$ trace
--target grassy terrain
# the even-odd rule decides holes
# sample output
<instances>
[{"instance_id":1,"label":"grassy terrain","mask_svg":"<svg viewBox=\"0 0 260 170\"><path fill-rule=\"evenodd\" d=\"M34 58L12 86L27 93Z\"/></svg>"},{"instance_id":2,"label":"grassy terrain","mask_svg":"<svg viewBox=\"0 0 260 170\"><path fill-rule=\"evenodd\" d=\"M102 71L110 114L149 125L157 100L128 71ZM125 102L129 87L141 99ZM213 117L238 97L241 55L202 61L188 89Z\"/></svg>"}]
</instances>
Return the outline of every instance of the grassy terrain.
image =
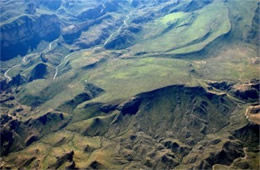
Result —
<instances>
[{"instance_id":1,"label":"grassy terrain","mask_svg":"<svg viewBox=\"0 0 260 170\"><path fill-rule=\"evenodd\" d=\"M126 49L118 50L104 50L104 43L111 34L121 32L116 28L127 29L133 19L138 16L150 16L145 12L150 10L149 5L129 16L129 21L125 24L126 11L134 8L127 6L123 13L118 12L110 13L113 17L82 31L80 37L71 45L64 42L61 36L50 51L46 51L48 70L48 75L46 79L38 79L24 84L16 88L14 93L15 99L22 105L26 105L32 108L23 115L22 121L36 119L50 111L54 111L63 104L74 99L80 94L89 92L88 85L92 84L105 91L93 98L80 103L77 107L63 111L68 123L59 130L48 133L37 141L17 152L10 153L7 157L3 157L4 162L12 167L16 165L30 169L38 168L43 169L54 168L60 157L66 159L58 168L63 169L70 165L74 162L79 168L88 168L95 160L100 168L123 169L148 168L149 163L158 164L157 169L166 169L170 167L160 167L161 160L165 159L185 163L176 168L182 169L197 166L204 160L215 154L223 151L223 146L230 142L235 145L234 149L240 151L240 139L233 139L231 132L244 127L248 123L244 115L246 107L252 103L243 102L223 90L209 89L208 81L226 81L234 83L246 82L259 77L260 68L258 46L248 43L246 34L249 30L256 6L257 1L226 1L216 0L200 9L192 11L163 12L138 25L142 27L142 31L137 33L136 44ZM9 61L1 62L1 69L2 75L8 68L17 65L7 74L12 77L20 74L26 78L37 64L41 63L40 54L41 49L48 48L48 43L43 41L35 51L35 55L28 59L28 63L22 63L22 57L17 57ZM135 114L123 114L122 107L137 94L142 100ZM65 10L76 15L99 4L98 2L85 2ZM191 148L188 155L166 148L165 139L181 146L178 150ZM81 23L77 20L72 20L70 17L56 14L64 20L65 27ZM248 163L254 167L259 167L256 162L257 157L255 151L250 151L253 157ZM120 104L107 112L101 110L105 104L109 105ZM172 85L184 85L185 89L175 86L170 90L161 88ZM214 169L229 167L215 162ZM89 49L81 49L78 44L88 45L92 43ZM72 162L65 156L74 150ZM57 13L44 8L38 13ZM230 167L235 167L236 161L231 160ZM220 143L210 144L216 139L221 139ZM130 102L129 107L138 107ZM53 79L57 67L57 77ZM173 153L176 157L167 155ZM48 131L48 127L42 131ZM162 9L156 6L155 9Z\"/></svg>"},{"instance_id":2,"label":"grassy terrain","mask_svg":"<svg viewBox=\"0 0 260 170\"><path fill-rule=\"evenodd\" d=\"M49 92L54 94L58 92L52 91L56 89L58 84L60 84L64 90L59 92L60 93L46 103L46 107L50 107L53 108L63 101L67 100L84 90L84 84L88 83L92 83L103 89L107 92L93 101L104 102L117 99L129 97L141 92L146 91L173 84L192 84L193 80L190 75L194 73L189 71L195 70L195 74L200 76L199 79L245 81L257 77L259 72L259 68L257 64L250 64L251 58L258 57L254 55L246 57L246 55L251 53L253 49L247 48L241 46L239 49L231 48L223 48L221 53L206 59L188 59L190 60L155 57L151 57L136 59L109 59L109 53L105 52L106 53L93 54L93 51L80 52L68 58L71 67L71 71L61 76L56 80L42 80L33 82L28 85L28 92L33 94L35 90L36 96L48 86ZM103 62L88 70L80 69L83 67L97 61L101 60L102 56L104 56L110 61ZM65 82L70 82L68 85L64 86ZM26 96L23 92L20 96ZM66 61L60 66L65 65ZM36 89L33 91L30 89Z\"/></svg>"},{"instance_id":3,"label":"grassy terrain","mask_svg":"<svg viewBox=\"0 0 260 170\"><path fill-rule=\"evenodd\" d=\"M144 51L149 53L150 52L167 52L167 54L180 54L189 53L201 50L208 44L214 40L218 37L227 33L230 31L231 27L228 14L228 9L223 2L217 1L213 3L200 10L193 12L188 13L180 12L169 14L149 23L144 30L144 36L145 42L138 44L138 43L131 49L136 53ZM167 27L171 27L172 24L174 29L167 30ZM153 38L148 34L152 34L154 38Z\"/></svg>"}]
</instances>

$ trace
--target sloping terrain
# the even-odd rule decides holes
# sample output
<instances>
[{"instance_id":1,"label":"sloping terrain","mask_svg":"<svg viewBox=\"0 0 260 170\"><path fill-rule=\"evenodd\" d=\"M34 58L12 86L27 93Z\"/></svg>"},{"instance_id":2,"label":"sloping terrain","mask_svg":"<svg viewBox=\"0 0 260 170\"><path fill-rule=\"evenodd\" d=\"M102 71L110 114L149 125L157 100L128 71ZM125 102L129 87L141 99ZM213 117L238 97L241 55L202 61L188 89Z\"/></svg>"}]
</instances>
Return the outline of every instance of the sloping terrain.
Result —
<instances>
[{"instance_id":1,"label":"sloping terrain","mask_svg":"<svg viewBox=\"0 0 260 170\"><path fill-rule=\"evenodd\" d=\"M230 0L87 0L26 0L22 1L12 0L1 0L0 5L0 37L1 41L0 70L0 140L1 154L0 169L10 169L48 169L191 169L259 169L259 86L259 0L242 1Z\"/></svg>"}]
</instances>

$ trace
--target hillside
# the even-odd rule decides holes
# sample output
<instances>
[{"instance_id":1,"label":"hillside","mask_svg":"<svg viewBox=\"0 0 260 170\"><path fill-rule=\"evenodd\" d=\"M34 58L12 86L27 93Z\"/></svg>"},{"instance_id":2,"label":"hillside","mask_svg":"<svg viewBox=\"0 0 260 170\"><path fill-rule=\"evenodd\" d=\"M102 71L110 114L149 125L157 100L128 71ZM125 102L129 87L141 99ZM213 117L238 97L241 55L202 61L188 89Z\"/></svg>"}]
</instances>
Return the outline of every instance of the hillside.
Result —
<instances>
[{"instance_id":1,"label":"hillside","mask_svg":"<svg viewBox=\"0 0 260 170\"><path fill-rule=\"evenodd\" d=\"M0 37L1 41L0 70L0 133L1 155L0 168L45 169L176 169L259 169L259 105L260 70L259 63L259 0L241 1L231 0L77 0L0 0Z\"/></svg>"}]
</instances>

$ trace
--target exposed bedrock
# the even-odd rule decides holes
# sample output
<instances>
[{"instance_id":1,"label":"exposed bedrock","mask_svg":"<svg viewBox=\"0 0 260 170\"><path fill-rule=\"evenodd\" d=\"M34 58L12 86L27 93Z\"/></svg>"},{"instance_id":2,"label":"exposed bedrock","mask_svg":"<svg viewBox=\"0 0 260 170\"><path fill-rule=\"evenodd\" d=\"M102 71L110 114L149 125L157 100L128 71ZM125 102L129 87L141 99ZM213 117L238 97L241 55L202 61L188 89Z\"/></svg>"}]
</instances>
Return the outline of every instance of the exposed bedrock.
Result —
<instances>
[{"instance_id":1,"label":"exposed bedrock","mask_svg":"<svg viewBox=\"0 0 260 170\"><path fill-rule=\"evenodd\" d=\"M59 37L60 33L60 24L56 15L50 15L44 14L39 17L22 16L15 20L9 23L5 24L0 27L1 49L1 56L0 60L3 61L11 59L19 55L23 56L27 54L28 50L35 49L39 43L43 40L50 42Z\"/></svg>"}]
</instances>

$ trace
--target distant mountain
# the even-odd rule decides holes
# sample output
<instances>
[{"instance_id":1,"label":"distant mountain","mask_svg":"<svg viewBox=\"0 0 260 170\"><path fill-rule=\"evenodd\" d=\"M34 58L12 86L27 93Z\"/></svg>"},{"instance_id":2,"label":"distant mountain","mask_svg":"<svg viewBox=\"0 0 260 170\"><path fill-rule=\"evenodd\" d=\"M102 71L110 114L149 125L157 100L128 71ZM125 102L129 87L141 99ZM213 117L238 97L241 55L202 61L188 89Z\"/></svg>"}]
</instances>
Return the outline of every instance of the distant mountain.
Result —
<instances>
[{"instance_id":1,"label":"distant mountain","mask_svg":"<svg viewBox=\"0 0 260 170\"><path fill-rule=\"evenodd\" d=\"M259 89L260 85L259 74L259 0L246 1L224 0L36 0L0 0L0 37L1 41L0 70L0 138L1 156L0 169L259 169L259 132L260 116Z\"/></svg>"}]
</instances>

